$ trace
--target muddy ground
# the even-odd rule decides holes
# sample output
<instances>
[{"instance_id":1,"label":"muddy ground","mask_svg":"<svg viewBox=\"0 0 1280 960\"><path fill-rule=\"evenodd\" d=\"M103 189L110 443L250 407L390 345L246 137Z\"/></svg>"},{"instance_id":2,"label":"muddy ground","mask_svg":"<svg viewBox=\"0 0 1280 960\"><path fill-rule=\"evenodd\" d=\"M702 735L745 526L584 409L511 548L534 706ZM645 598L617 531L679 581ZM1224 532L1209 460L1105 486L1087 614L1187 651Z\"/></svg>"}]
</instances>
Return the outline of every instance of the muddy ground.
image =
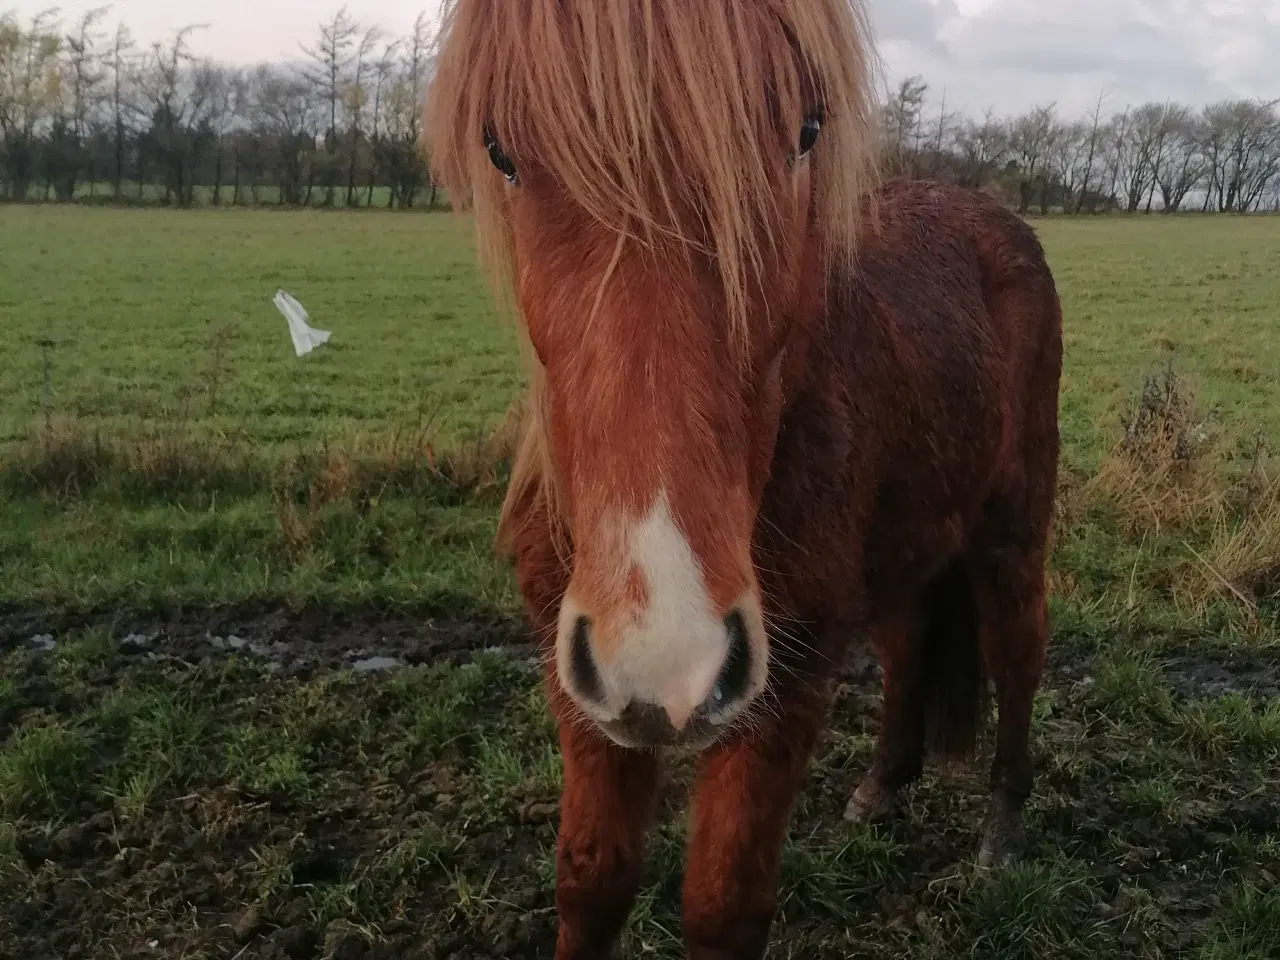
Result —
<instances>
[{"instance_id":1,"label":"muddy ground","mask_svg":"<svg viewBox=\"0 0 1280 960\"><path fill-rule=\"evenodd\" d=\"M520 619L495 615L484 618L440 620L427 617L387 616L374 609L341 612L241 607L230 609L181 611L160 615L121 614L108 611L53 617L27 611L0 615L0 651L22 646L44 646L62 635L90 630L106 631L141 649L193 661L231 651L242 651L276 664L288 674L305 674L310 670L341 668L378 658L372 669L408 664L417 665L468 658L476 650L499 648L514 654L533 653L532 640Z\"/></svg>"},{"instance_id":2,"label":"muddy ground","mask_svg":"<svg viewBox=\"0 0 1280 960\"><path fill-rule=\"evenodd\" d=\"M513 657L534 658L537 646L521 618L497 615L456 619L386 615L373 608L337 612L313 609L293 610L250 606L144 615L106 611L55 615L26 611L0 612L0 654L16 649L53 650L59 637L76 636L87 630L108 633L136 651L193 662L231 652L247 654L288 675L305 676L318 669L384 670L407 665L465 662L478 651L500 651ZM1176 693L1189 698L1236 694L1263 699L1280 698L1280 654L1269 648L1258 651L1201 645L1194 653L1167 654L1160 658L1164 676ZM1045 682L1088 682L1095 651L1077 643L1066 642L1051 646ZM864 652L854 652L841 675L845 682L876 684L880 677L873 658Z\"/></svg>"},{"instance_id":3,"label":"muddy ground","mask_svg":"<svg viewBox=\"0 0 1280 960\"><path fill-rule=\"evenodd\" d=\"M558 781L553 735L538 694L532 644L520 623L498 617L460 622L386 618L373 610L343 615L238 609L149 618L94 617L61 622L24 612L0 616L0 814L0 957L414 958L551 957L554 943L552 872ZM1036 723L1037 793L1028 815L1033 847L1021 867L990 877L972 867L984 797L982 761L965 771L927 774L904 821L882 828L849 827L839 814L869 760L879 703L878 670L863 656L844 672L827 739L793 819L772 956L1193 957L1208 960L1280 956L1280 658L1263 650L1183 650L1144 659L1065 642L1055 646ZM674 763L649 871L623 950L627 956L678 956L679 879L686 763Z\"/></svg>"}]
</instances>

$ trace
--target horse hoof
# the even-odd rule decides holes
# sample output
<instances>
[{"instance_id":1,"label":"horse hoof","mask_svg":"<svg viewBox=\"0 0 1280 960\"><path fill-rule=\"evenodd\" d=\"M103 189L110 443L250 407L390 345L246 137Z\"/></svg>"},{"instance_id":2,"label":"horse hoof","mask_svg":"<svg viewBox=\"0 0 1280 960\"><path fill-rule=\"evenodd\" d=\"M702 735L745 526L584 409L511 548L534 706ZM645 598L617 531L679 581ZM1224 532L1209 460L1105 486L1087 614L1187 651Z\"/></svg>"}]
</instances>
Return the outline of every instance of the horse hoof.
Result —
<instances>
[{"instance_id":1,"label":"horse hoof","mask_svg":"<svg viewBox=\"0 0 1280 960\"><path fill-rule=\"evenodd\" d=\"M861 824L875 824L887 822L896 818L900 814L897 793L883 788L871 781L864 781L858 788L848 802L844 812L844 819L852 823Z\"/></svg>"},{"instance_id":2,"label":"horse hoof","mask_svg":"<svg viewBox=\"0 0 1280 960\"><path fill-rule=\"evenodd\" d=\"M984 828L983 837L978 856L978 863L981 867L995 870L1013 863L1021 858L1024 844L1021 828L1002 819L990 819Z\"/></svg>"}]
</instances>

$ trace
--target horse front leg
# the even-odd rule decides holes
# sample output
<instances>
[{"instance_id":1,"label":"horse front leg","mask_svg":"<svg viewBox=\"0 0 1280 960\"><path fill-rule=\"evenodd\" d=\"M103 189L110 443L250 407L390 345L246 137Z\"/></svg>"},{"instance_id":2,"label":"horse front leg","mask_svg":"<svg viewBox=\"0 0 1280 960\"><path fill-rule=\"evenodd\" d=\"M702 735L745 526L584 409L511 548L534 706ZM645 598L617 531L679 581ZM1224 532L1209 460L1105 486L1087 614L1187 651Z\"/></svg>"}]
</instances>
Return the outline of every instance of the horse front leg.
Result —
<instances>
[{"instance_id":1,"label":"horse front leg","mask_svg":"<svg viewBox=\"0 0 1280 960\"><path fill-rule=\"evenodd\" d=\"M585 720L566 710L558 716L563 775L556 867L555 899L559 923L555 960L603 960L609 956L632 907L643 872L646 829L653 810L660 761L657 752L623 749L607 739Z\"/></svg>"},{"instance_id":2,"label":"horse front leg","mask_svg":"<svg viewBox=\"0 0 1280 960\"><path fill-rule=\"evenodd\" d=\"M780 697L765 692L772 702L758 706L755 721L711 747L701 756L695 790L683 894L683 932L691 960L755 960L765 954L777 901L777 890L783 842L793 806L826 715L826 697L820 692L807 689L789 691Z\"/></svg>"},{"instance_id":3,"label":"horse front leg","mask_svg":"<svg viewBox=\"0 0 1280 960\"><path fill-rule=\"evenodd\" d=\"M512 528L517 577L534 635L541 638L544 688L557 725L562 767L562 785L556 858L555 899L558 918L556 960L594 960L608 958L634 902L643 870L645 833L653 811L660 759L658 753L624 749L611 741L573 705L558 683L553 648L560 601L568 585L569 571L566 561L557 552L545 501L537 498L537 484L527 484L513 511Z\"/></svg>"}]
</instances>

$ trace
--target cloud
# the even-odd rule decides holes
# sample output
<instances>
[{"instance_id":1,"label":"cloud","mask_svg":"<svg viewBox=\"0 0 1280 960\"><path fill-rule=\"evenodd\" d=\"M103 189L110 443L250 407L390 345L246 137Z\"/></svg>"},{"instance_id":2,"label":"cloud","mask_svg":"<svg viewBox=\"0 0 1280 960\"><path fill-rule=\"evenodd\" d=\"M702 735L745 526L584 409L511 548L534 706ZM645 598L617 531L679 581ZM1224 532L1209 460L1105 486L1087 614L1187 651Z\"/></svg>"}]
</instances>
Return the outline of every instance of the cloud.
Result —
<instances>
[{"instance_id":1,"label":"cloud","mask_svg":"<svg viewBox=\"0 0 1280 960\"><path fill-rule=\"evenodd\" d=\"M893 3L886 0L877 0L871 5L878 39L882 42L906 42L945 55L945 47L940 38L941 30L945 23L960 15L954 0L899 0Z\"/></svg>"},{"instance_id":2,"label":"cloud","mask_svg":"<svg viewBox=\"0 0 1280 960\"><path fill-rule=\"evenodd\" d=\"M1280 0L868 0L884 77L890 84L915 73L925 76L935 101L946 90L948 106L978 112L990 106L1003 113L1019 112L1034 104L1056 102L1063 114L1084 114L1105 91L1110 108L1169 98L1197 105L1230 96L1280 98ZM312 44L320 22L338 8L308 0L223 0L206 8L184 0L114 0L108 21L125 20L143 44L167 38L173 29L189 22L209 22L210 28L191 37L194 51L241 64L298 55L299 44ZM366 0L348 7L362 24L379 24L397 34L406 33L419 10L436 11L439 0ZM51 0L0 0L0 10L11 9L24 18L51 5ZM59 0L63 22L68 23L105 0Z\"/></svg>"},{"instance_id":3,"label":"cloud","mask_svg":"<svg viewBox=\"0 0 1280 960\"><path fill-rule=\"evenodd\" d=\"M914 73L922 73L935 93L947 89L949 101L977 110L989 104L1008 113L1042 102L1056 102L1065 113L1084 113L1104 91L1114 110L1137 102L1170 98L1196 104L1228 97L1280 97L1280 0L1084 0L1048 5L1038 0L871 0L872 18L890 80Z\"/></svg>"}]
</instances>

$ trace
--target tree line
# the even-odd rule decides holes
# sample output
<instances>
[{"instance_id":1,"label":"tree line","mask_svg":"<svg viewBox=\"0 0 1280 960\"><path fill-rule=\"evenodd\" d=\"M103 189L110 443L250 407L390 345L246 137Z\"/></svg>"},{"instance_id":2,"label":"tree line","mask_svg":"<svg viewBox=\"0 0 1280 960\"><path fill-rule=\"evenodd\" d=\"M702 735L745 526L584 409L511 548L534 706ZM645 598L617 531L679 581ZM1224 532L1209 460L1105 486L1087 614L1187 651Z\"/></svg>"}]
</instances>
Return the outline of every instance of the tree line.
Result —
<instances>
[{"instance_id":1,"label":"tree line","mask_svg":"<svg viewBox=\"0 0 1280 960\"><path fill-rule=\"evenodd\" d=\"M175 206L245 204L411 207L436 200L421 148L422 95L428 78L433 28L423 13L407 37L386 37L378 27L363 27L343 9L319 28L313 43L301 49L296 63L233 67L194 54L193 44L200 27L179 29L169 41L139 48L125 24L104 30L108 7L91 10L67 30L47 12L23 24L11 15L0 17L0 196L11 201L64 201L90 199Z\"/></svg>"},{"instance_id":2,"label":"tree line","mask_svg":"<svg viewBox=\"0 0 1280 960\"><path fill-rule=\"evenodd\" d=\"M124 23L108 30L105 6L66 26L51 11L20 22L14 15L0 15L0 200L225 205L432 207L440 200L424 160L421 104L432 64L434 25L423 13L406 37L358 23L344 8L322 24L294 62L243 67L220 64L193 52L200 27L186 27L164 42L140 48ZM1241 213L1280 209L1280 100L1234 100L1200 106L1163 102L1107 111L1101 96L1087 117L1065 117L1050 103L1014 116L966 116L929 101L927 81L917 76L903 80L881 99L885 165L888 173L950 181L990 190L1020 212L1102 213L1194 210Z\"/></svg>"},{"instance_id":3,"label":"tree line","mask_svg":"<svg viewBox=\"0 0 1280 960\"><path fill-rule=\"evenodd\" d=\"M1101 95L1087 117L1063 118L1053 104L1037 106L1020 116L998 117L990 110L978 119L947 111L944 97L936 107L928 103L926 80L918 76L905 79L888 94L882 115L888 169L903 175L947 180L997 192L1020 213L1060 211L1069 213L1184 211L1243 213L1280 209L1280 100L1236 99L1195 107L1168 101L1147 103L1107 113Z\"/></svg>"}]
</instances>

